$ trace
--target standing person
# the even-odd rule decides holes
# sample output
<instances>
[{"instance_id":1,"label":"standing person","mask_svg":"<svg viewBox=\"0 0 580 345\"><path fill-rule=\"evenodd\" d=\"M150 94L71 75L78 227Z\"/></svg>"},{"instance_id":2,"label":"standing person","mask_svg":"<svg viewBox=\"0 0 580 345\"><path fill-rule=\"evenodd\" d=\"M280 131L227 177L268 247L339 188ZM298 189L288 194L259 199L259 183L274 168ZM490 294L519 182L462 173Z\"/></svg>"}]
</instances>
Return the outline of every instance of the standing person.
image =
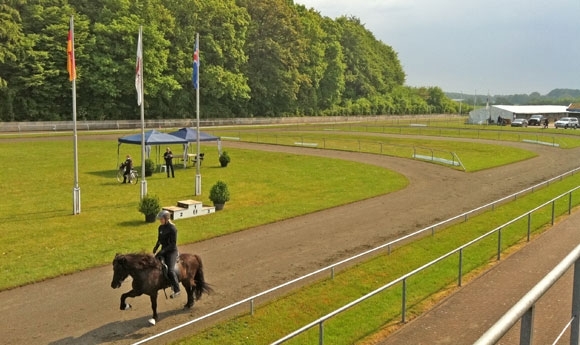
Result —
<instances>
[{"instance_id":1,"label":"standing person","mask_svg":"<svg viewBox=\"0 0 580 345\"><path fill-rule=\"evenodd\" d=\"M164 157L166 164L166 168L167 176L169 179L170 175L170 169L171 171L171 175L174 179L174 170L172 162L173 156L172 152L168 146L166 149L166 152L164 153Z\"/></svg>"},{"instance_id":2,"label":"standing person","mask_svg":"<svg viewBox=\"0 0 580 345\"><path fill-rule=\"evenodd\" d=\"M177 239L177 229L170 219L170 214L168 210L163 210L155 217L160 220L160 225L158 228L158 239L153 249L153 254L160 260L166 264L167 268L168 277L172 286L173 292L170 296L172 298L176 298L180 293L179 281L175 269L175 264L178 256ZM161 246L161 250L156 254L158 247Z\"/></svg>"},{"instance_id":3,"label":"standing person","mask_svg":"<svg viewBox=\"0 0 580 345\"><path fill-rule=\"evenodd\" d=\"M126 155L126 160L122 164L121 166L125 169L123 182L121 183L127 183L127 179L128 177L130 182L130 174L133 167L133 163L132 159L130 155Z\"/></svg>"}]
</instances>

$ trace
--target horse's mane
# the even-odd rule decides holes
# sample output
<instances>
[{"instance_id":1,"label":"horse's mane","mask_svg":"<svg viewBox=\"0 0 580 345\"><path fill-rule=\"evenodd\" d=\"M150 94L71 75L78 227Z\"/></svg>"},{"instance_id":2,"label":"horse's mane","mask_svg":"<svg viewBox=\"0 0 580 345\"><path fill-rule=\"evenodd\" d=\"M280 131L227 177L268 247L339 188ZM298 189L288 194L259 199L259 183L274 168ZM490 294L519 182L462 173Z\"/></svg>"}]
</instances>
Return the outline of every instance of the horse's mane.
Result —
<instances>
[{"instance_id":1,"label":"horse's mane","mask_svg":"<svg viewBox=\"0 0 580 345\"><path fill-rule=\"evenodd\" d=\"M159 262L154 255L147 253L130 253L123 256L127 261L130 266L136 269L141 270L149 268L159 268Z\"/></svg>"}]
</instances>

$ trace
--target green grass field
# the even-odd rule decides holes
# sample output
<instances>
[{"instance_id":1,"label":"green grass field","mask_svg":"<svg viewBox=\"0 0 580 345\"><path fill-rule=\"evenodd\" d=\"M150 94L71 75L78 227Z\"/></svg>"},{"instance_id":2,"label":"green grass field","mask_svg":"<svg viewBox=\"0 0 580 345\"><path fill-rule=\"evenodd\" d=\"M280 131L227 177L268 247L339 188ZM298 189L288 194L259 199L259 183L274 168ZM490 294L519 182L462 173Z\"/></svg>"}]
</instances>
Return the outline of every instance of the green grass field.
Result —
<instances>
[{"instance_id":1,"label":"green grass field","mask_svg":"<svg viewBox=\"0 0 580 345\"><path fill-rule=\"evenodd\" d=\"M498 144L489 144L452 140L444 140L386 137L365 133L365 135L348 134L294 133L286 131L282 133L260 132L236 132L236 137L243 141L291 146L303 143L307 145L316 144L316 148L371 153L411 159L414 154L428 156L433 156L450 160L453 158L452 151L460 159L467 172L474 172L532 158L536 156L534 152L516 148L505 149L505 147ZM227 136L232 132L222 131L217 131L212 134L219 136ZM449 165L450 168L463 169ZM501 155L496 154L501 151Z\"/></svg>"},{"instance_id":2,"label":"green grass field","mask_svg":"<svg viewBox=\"0 0 580 345\"><path fill-rule=\"evenodd\" d=\"M454 225L394 250L390 255L379 255L338 274L332 279L328 278L257 308L253 315L243 315L179 341L173 344L268 344L382 286L508 221L551 199L580 185L580 175L573 176L483 214L469 218L466 222ZM324 343L341 345L356 344L366 344L365 339L385 327L396 327L401 320L401 285L399 284L324 322ZM457 288L458 257L452 256L407 280L407 320L419 315L442 296ZM497 235L488 237L464 250L463 267L463 284L480 270L496 260ZM510 251L512 247L525 242L527 237L527 220L523 219L502 229L502 251ZM530 229L533 237L542 233L551 222L552 210L550 204L534 212ZM319 336L318 326L313 328L285 343L290 344L316 344ZM568 199L563 197L554 204L556 216L568 212ZM576 207L580 202L580 191L572 194L572 206Z\"/></svg>"},{"instance_id":3,"label":"green grass field","mask_svg":"<svg viewBox=\"0 0 580 345\"><path fill-rule=\"evenodd\" d=\"M137 210L140 194L140 185L123 185L116 181L117 145L115 140L91 140L90 136L83 136L78 142L79 170L79 186L81 190L81 215L72 216L72 192L74 184L73 140L0 142L0 159L12 162L3 169L2 178L6 197L0 200L2 230L0 237L4 247L0 264L0 289L5 289L109 263L117 252L149 251L156 238L157 223L144 223L144 216ZM176 166L176 179L167 179L165 173L156 173L147 180L149 193L159 196L162 206L175 206L178 200L197 199L210 206L209 189L218 180L226 181L232 196L224 210L207 216L184 219L177 222L180 230L179 244L190 243L297 216L394 191L405 187L408 181L398 174L379 168L341 160L243 150L226 149L233 159L228 168L219 168L216 144L202 147L207 156L202 165L202 198L195 197L195 168L184 169ZM135 163L140 166L140 146L122 144L121 159L127 152L136 158Z\"/></svg>"},{"instance_id":4,"label":"green grass field","mask_svg":"<svg viewBox=\"0 0 580 345\"><path fill-rule=\"evenodd\" d=\"M83 134L79 141L79 185L81 189L82 211L80 215L72 216L73 148L71 137L32 138L26 141L0 141L0 158L11 163L1 173L7 196L0 201L3 250L0 265L0 290L6 289L109 263L116 252L149 251L156 238L157 224L145 223L143 215L138 212L139 185L121 185L115 180L117 161L117 140L97 140ZM209 205L208 190L217 179L227 182L233 197L224 210L211 215L177 221L180 231L179 244L191 243L292 217L399 190L407 185L405 177L380 168L339 160L228 148L226 141L223 145L233 159L228 168L219 168L216 145L204 145L202 151L207 154L201 169L203 183L201 201ZM396 250L391 256L376 258L333 280L326 280L259 308L254 317L244 316L217 326L195 337L195 343L261 344L270 341L355 298L437 255L490 228L491 224L514 216L578 184L578 177L574 176L496 210L493 215L481 215L462 225L437 233L436 240L427 238ZM456 152L471 172L534 157L531 151L511 149L501 151L509 154L499 158L496 152L501 145L480 144L471 146L454 140L405 139L376 143L385 139L346 133L335 133L320 143L343 142L343 147L326 148L388 154L380 151L373 152L360 143L374 142L367 147L406 146L416 145L427 149ZM397 321L397 291L392 295L328 323L328 344L351 344L376 331L388 320ZM194 198L195 168L181 169L176 164L176 179L167 179L165 173L157 173L147 179L149 193L159 196L163 206L175 205L178 200ZM451 273L444 269L438 269L420 278L430 284L414 284L411 313L418 314L431 295L449 286ZM472 259L465 264L472 270L484 265L491 256L492 242L473 249ZM299 135L291 133L266 134L277 139L287 136L289 146L298 136L318 141L319 134L306 132ZM121 145L120 160L128 152L140 165L140 147L136 145ZM506 245L520 242L523 235L515 230L506 240ZM290 343L298 344L317 336L315 330ZM377 277L375 272L386 266L390 268ZM320 300L322 289L328 290L333 291ZM376 311L376 304L394 306ZM541 231L544 226L538 223L533 230ZM172 147L176 157L181 152L177 147ZM559 205L559 213L563 213L565 205ZM361 323L368 323L368 327L358 327Z\"/></svg>"},{"instance_id":5,"label":"green grass field","mask_svg":"<svg viewBox=\"0 0 580 345\"><path fill-rule=\"evenodd\" d=\"M137 211L140 194L139 186L121 185L115 179L117 166L127 152L134 157L136 165L140 165L140 145L122 144L118 155L117 140L96 140L85 132L78 139L79 185L81 192L81 215L72 216L72 190L74 186L73 136L31 135L25 140L8 140L0 143L0 158L11 163L4 168L2 175L7 197L0 200L0 209L5 210L0 216L4 229L0 236L5 245L0 266L0 289L5 289L108 263L116 252L148 250L155 237L156 226L144 222L144 216ZM218 180L224 180L230 187L232 199L226 206L226 211L207 216L180 220L180 227L196 229L180 232L180 244L191 243L255 226L308 213L391 192L407 186L405 178L386 170L345 161L247 150L228 150L226 141L224 147L232 157L232 163L226 168L219 168L216 145L203 145L206 158L202 165L202 202L209 204L207 196L210 186ZM177 201L192 199L195 188L195 168L181 169L176 165L176 179L167 179L163 173L156 173L148 179L148 193L158 195L163 206L176 205ZM480 145L470 151L461 151L462 159L477 161L479 166L489 167L531 157L531 151L515 150L499 163L494 152L497 148L492 145ZM421 145L446 150L461 150L454 141L422 140ZM337 138L348 144L341 150L356 150L354 136ZM174 146L173 151L177 157L181 150ZM152 158L157 159L153 149Z\"/></svg>"}]
</instances>

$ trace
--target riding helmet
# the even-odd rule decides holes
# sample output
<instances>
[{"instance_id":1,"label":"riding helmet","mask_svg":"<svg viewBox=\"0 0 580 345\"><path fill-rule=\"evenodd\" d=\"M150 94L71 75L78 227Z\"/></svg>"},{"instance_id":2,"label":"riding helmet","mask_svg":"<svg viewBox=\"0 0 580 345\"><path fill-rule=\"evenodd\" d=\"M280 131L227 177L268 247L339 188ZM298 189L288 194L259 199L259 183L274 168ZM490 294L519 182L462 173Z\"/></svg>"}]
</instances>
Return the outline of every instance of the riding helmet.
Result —
<instances>
[{"instance_id":1,"label":"riding helmet","mask_svg":"<svg viewBox=\"0 0 580 345\"><path fill-rule=\"evenodd\" d=\"M156 219L162 219L160 218L170 219L170 212L166 210L162 210L157 214Z\"/></svg>"}]
</instances>

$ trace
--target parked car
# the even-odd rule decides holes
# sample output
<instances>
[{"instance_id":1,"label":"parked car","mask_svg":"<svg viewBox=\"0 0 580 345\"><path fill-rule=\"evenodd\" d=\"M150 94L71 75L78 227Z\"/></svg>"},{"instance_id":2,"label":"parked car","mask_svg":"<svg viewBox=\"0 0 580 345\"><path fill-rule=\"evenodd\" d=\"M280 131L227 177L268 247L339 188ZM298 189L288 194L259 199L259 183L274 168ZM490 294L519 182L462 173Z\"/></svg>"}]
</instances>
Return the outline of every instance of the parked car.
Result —
<instances>
[{"instance_id":1,"label":"parked car","mask_svg":"<svg viewBox=\"0 0 580 345\"><path fill-rule=\"evenodd\" d=\"M522 118L515 118L511 123L511 127L526 127L528 126L528 122L526 119Z\"/></svg>"},{"instance_id":2,"label":"parked car","mask_svg":"<svg viewBox=\"0 0 580 345\"><path fill-rule=\"evenodd\" d=\"M532 115L528 121L528 125L533 126L539 126L543 124L546 118L544 115Z\"/></svg>"},{"instance_id":3,"label":"parked car","mask_svg":"<svg viewBox=\"0 0 580 345\"><path fill-rule=\"evenodd\" d=\"M558 120L554 123L554 127L557 128L562 128L566 129L568 128L572 128L577 129L580 125L578 119L579 118L571 117L565 117Z\"/></svg>"}]
</instances>

